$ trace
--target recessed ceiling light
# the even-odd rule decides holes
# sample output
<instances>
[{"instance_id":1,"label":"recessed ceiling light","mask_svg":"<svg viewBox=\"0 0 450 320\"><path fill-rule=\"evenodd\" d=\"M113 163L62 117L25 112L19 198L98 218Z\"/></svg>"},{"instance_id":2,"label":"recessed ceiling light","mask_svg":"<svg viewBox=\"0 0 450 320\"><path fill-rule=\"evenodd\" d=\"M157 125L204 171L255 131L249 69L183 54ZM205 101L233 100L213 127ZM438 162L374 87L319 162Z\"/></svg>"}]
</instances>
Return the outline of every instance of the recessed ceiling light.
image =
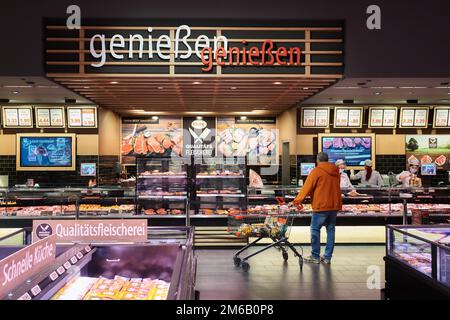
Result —
<instances>
[{"instance_id":1,"label":"recessed ceiling light","mask_svg":"<svg viewBox=\"0 0 450 320\"><path fill-rule=\"evenodd\" d=\"M19 91L11 91L12 94L19 94Z\"/></svg>"},{"instance_id":2,"label":"recessed ceiling light","mask_svg":"<svg viewBox=\"0 0 450 320\"><path fill-rule=\"evenodd\" d=\"M85 89L89 89L91 87L87 86L82 87Z\"/></svg>"},{"instance_id":3,"label":"recessed ceiling light","mask_svg":"<svg viewBox=\"0 0 450 320\"><path fill-rule=\"evenodd\" d=\"M310 88L307 87L303 87L303 90L308 90Z\"/></svg>"},{"instance_id":4,"label":"recessed ceiling light","mask_svg":"<svg viewBox=\"0 0 450 320\"><path fill-rule=\"evenodd\" d=\"M279 81L275 81L275 82L272 83L276 85L280 85L283 83Z\"/></svg>"},{"instance_id":5,"label":"recessed ceiling light","mask_svg":"<svg viewBox=\"0 0 450 320\"><path fill-rule=\"evenodd\" d=\"M381 95L381 92L375 92L375 95Z\"/></svg>"},{"instance_id":6,"label":"recessed ceiling light","mask_svg":"<svg viewBox=\"0 0 450 320\"><path fill-rule=\"evenodd\" d=\"M131 111L135 112L145 112L145 110L141 109L135 109Z\"/></svg>"},{"instance_id":7,"label":"recessed ceiling light","mask_svg":"<svg viewBox=\"0 0 450 320\"><path fill-rule=\"evenodd\" d=\"M158 85L157 89L161 90L165 88L161 86L159 86Z\"/></svg>"},{"instance_id":8,"label":"recessed ceiling light","mask_svg":"<svg viewBox=\"0 0 450 320\"><path fill-rule=\"evenodd\" d=\"M246 120L247 118L247 116L241 116L240 119L242 120Z\"/></svg>"},{"instance_id":9,"label":"recessed ceiling light","mask_svg":"<svg viewBox=\"0 0 450 320\"><path fill-rule=\"evenodd\" d=\"M449 95L450 95L450 92L446 93Z\"/></svg>"},{"instance_id":10,"label":"recessed ceiling light","mask_svg":"<svg viewBox=\"0 0 450 320\"><path fill-rule=\"evenodd\" d=\"M115 81L111 81L110 84L118 84L120 82Z\"/></svg>"},{"instance_id":11,"label":"recessed ceiling light","mask_svg":"<svg viewBox=\"0 0 450 320\"><path fill-rule=\"evenodd\" d=\"M202 83L198 81L194 81L194 82L191 83L195 85L201 84Z\"/></svg>"},{"instance_id":12,"label":"recessed ceiling light","mask_svg":"<svg viewBox=\"0 0 450 320\"><path fill-rule=\"evenodd\" d=\"M232 90L236 90L237 88L238 87L233 87L235 86L229 88Z\"/></svg>"},{"instance_id":13,"label":"recessed ceiling light","mask_svg":"<svg viewBox=\"0 0 450 320\"><path fill-rule=\"evenodd\" d=\"M158 120L160 118L157 116L152 116L153 121L154 120Z\"/></svg>"},{"instance_id":14,"label":"recessed ceiling light","mask_svg":"<svg viewBox=\"0 0 450 320\"><path fill-rule=\"evenodd\" d=\"M197 120L201 120L204 118L201 116L197 116L196 118Z\"/></svg>"}]
</instances>

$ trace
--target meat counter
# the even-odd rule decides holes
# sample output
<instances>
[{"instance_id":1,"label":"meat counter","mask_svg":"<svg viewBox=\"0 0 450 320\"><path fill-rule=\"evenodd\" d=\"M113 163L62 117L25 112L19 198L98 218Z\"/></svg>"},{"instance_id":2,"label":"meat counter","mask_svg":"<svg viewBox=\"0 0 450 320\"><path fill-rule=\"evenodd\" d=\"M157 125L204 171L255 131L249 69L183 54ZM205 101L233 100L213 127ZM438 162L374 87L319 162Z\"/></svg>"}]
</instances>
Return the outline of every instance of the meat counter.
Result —
<instances>
[{"instance_id":1,"label":"meat counter","mask_svg":"<svg viewBox=\"0 0 450 320\"><path fill-rule=\"evenodd\" d=\"M423 210L432 211L431 217L448 217L450 220L450 188L412 188L408 189L396 188L373 188L360 187L360 188L342 189L343 201L343 209L338 215L338 224L345 225L378 225L410 223L413 210ZM276 197L281 197L287 202L292 201L301 189L294 186L280 186L282 187L249 188L248 193L248 210L251 212L269 212L272 210L278 210L279 206L277 204ZM313 211L307 199L304 208L297 218L296 225L305 225L309 223L308 219Z\"/></svg>"},{"instance_id":2,"label":"meat counter","mask_svg":"<svg viewBox=\"0 0 450 320\"><path fill-rule=\"evenodd\" d=\"M386 273L385 297L388 299L444 299L448 300L450 297L450 225L439 225L430 226L396 226L388 225L386 228L386 238L385 275Z\"/></svg>"}]
</instances>

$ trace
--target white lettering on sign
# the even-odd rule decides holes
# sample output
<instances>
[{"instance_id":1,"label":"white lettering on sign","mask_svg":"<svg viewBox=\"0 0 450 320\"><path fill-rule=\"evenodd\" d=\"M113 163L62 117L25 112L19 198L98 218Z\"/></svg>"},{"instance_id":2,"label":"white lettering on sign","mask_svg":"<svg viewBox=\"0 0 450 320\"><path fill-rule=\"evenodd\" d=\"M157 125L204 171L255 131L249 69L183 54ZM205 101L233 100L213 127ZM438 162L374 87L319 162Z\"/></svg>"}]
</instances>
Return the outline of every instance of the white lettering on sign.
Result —
<instances>
[{"instance_id":1,"label":"white lettering on sign","mask_svg":"<svg viewBox=\"0 0 450 320\"><path fill-rule=\"evenodd\" d=\"M156 40L156 53L159 58L163 60L170 60L171 54L167 52L173 48L175 59L179 58L185 60L190 58L194 52L199 59L203 58L208 58L208 54L202 55L202 50L210 48L211 42L210 38L205 35L199 35L194 42L194 50L188 41L191 34L191 28L186 25L181 25L175 31L172 47L172 40L169 35L165 34L160 35ZM126 35L129 41L125 41L125 37L120 34L114 34L109 41L109 52L114 59L120 60L124 58L124 54L119 54L116 49L128 50L128 58L132 59L136 50L134 43L137 42L138 46L137 52L139 59L142 59L144 50L148 51L148 59L153 59L153 46L152 27L147 27L148 36L145 42L142 34L134 34ZM107 52L106 48L107 44L107 39L105 34L94 34L90 40L90 54L99 61L91 62L91 66L98 68L103 66L106 62L106 58ZM223 48L222 54L226 55L228 48L228 40L224 35L212 38L213 44L213 55L215 56L218 48Z\"/></svg>"},{"instance_id":2,"label":"white lettering on sign","mask_svg":"<svg viewBox=\"0 0 450 320\"><path fill-rule=\"evenodd\" d=\"M41 240L24 248L0 261L0 298L8 291L12 289L41 269L51 263L55 259L56 245L56 236L54 235Z\"/></svg>"},{"instance_id":3,"label":"white lettering on sign","mask_svg":"<svg viewBox=\"0 0 450 320\"><path fill-rule=\"evenodd\" d=\"M89 243L97 241L107 241L116 242L120 241L129 242L147 242L147 219L129 220L116 220L50 220L52 221L36 220L33 221L33 241L48 236L48 233L42 233L41 230L43 224L50 226L49 230L56 234L58 243L79 242Z\"/></svg>"}]
</instances>

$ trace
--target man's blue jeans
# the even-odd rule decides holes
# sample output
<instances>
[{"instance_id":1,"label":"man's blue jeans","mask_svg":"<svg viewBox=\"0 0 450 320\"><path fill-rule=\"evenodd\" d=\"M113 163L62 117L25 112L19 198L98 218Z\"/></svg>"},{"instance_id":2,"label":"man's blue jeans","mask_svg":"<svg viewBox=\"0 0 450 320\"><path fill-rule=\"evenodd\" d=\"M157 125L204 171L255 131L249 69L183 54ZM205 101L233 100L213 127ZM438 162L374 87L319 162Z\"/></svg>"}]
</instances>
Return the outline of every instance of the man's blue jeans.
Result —
<instances>
[{"instance_id":1,"label":"man's blue jeans","mask_svg":"<svg viewBox=\"0 0 450 320\"><path fill-rule=\"evenodd\" d=\"M320 231L323 226L326 226L327 238L324 259L331 260L334 248L335 240L335 230L337 214L337 211L325 211L323 212L317 212L312 214L311 227L311 245L312 249L311 254L313 258L320 259L320 251L321 247L320 242Z\"/></svg>"}]
</instances>

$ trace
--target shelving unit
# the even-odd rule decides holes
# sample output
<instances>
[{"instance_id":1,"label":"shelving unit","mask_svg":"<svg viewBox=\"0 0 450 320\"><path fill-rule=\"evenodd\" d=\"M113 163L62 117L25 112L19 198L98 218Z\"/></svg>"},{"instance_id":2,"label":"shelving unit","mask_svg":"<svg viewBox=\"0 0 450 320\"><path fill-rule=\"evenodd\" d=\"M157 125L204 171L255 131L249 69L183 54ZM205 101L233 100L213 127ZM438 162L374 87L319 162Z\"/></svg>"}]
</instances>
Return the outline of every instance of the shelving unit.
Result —
<instances>
[{"instance_id":1,"label":"shelving unit","mask_svg":"<svg viewBox=\"0 0 450 320\"><path fill-rule=\"evenodd\" d=\"M189 215L189 192L188 188L189 176L188 164L190 159L174 157L136 157L137 176L136 187L136 213L142 215L148 216L148 218L167 217L183 217L186 221L186 225L190 224Z\"/></svg>"}]
</instances>

